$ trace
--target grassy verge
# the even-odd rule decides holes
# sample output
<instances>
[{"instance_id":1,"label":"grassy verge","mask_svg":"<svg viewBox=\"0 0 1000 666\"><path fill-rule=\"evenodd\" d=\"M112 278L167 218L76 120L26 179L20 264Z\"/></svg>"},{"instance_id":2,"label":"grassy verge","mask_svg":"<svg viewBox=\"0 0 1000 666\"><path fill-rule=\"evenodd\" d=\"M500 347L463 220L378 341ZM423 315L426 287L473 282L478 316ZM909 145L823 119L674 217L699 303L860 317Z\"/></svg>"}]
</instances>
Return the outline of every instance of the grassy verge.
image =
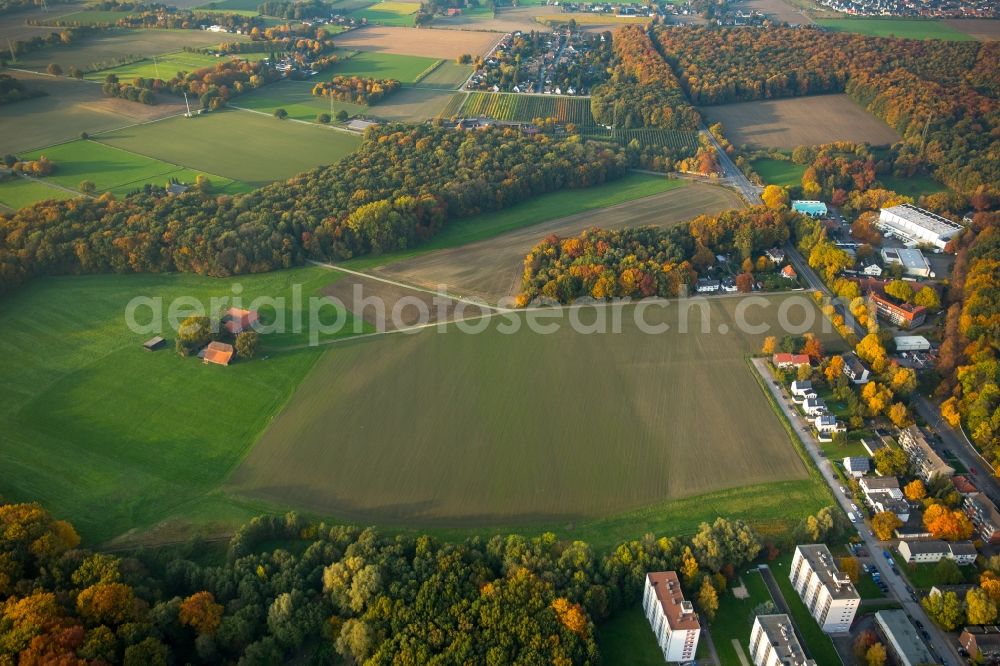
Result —
<instances>
[{"instance_id":1,"label":"grassy verge","mask_svg":"<svg viewBox=\"0 0 1000 666\"><path fill-rule=\"evenodd\" d=\"M814 660L819 664L840 664L841 660L832 641L828 635L823 632L795 591L788 577L793 553L790 552L781 556L770 564L775 578L785 600L789 607L793 621L800 635L804 639L806 649Z\"/></svg>"}]
</instances>

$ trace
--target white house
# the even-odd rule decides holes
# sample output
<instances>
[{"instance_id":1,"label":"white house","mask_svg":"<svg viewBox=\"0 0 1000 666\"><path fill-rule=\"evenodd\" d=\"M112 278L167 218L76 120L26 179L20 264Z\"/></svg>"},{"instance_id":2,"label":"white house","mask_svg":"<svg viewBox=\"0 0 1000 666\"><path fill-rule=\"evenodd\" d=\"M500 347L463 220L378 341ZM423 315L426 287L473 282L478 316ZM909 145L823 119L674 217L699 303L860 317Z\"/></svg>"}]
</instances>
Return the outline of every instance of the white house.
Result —
<instances>
[{"instance_id":1,"label":"white house","mask_svg":"<svg viewBox=\"0 0 1000 666\"><path fill-rule=\"evenodd\" d=\"M870 370L853 351L841 355L844 362L843 371L844 375L851 381L856 384L866 384L869 380Z\"/></svg>"},{"instance_id":2,"label":"white house","mask_svg":"<svg viewBox=\"0 0 1000 666\"><path fill-rule=\"evenodd\" d=\"M862 456L854 457L850 456L844 458L842 462L846 472L856 478L861 478L871 470L871 461L868 457Z\"/></svg>"},{"instance_id":3,"label":"white house","mask_svg":"<svg viewBox=\"0 0 1000 666\"><path fill-rule=\"evenodd\" d=\"M875 477L871 476L859 479L859 485L862 491L869 500L880 496L887 496L893 499L902 500L903 494L897 478L889 476L883 476Z\"/></svg>"},{"instance_id":4,"label":"white house","mask_svg":"<svg viewBox=\"0 0 1000 666\"><path fill-rule=\"evenodd\" d=\"M694 659L700 635L700 624L691 602L684 600L678 577L674 571L648 573L644 585L643 605L646 617L653 630L665 661L670 662L687 662Z\"/></svg>"},{"instance_id":5,"label":"white house","mask_svg":"<svg viewBox=\"0 0 1000 666\"><path fill-rule=\"evenodd\" d=\"M780 264L784 262L786 257L784 250L779 248L773 248L766 251L765 255L769 261L776 264Z\"/></svg>"},{"instance_id":6,"label":"white house","mask_svg":"<svg viewBox=\"0 0 1000 666\"><path fill-rule=\"evenodd\" d=\"M830 436L837 432L842 432L846 430L846 426L837 422L836 416L825 414L814 417L814 426L821 437L824 436Z\"/></svg>"},{"instance_id":7,"label":"white house","mask_svg":"<svg viewBox=\"0 0 1000 666\"><path fill-rule=\"evenodd\" d=\"M939 540L901 540L897 549L907 563L931 563L938 562L943 559L951 559L961 566L969 565L974 563L978 554L976 549L971 541L964 541L951 543Z\"/></svg>"},{"instance_id":8,"label":"white house","mask_svg":"<svg viewBox=\"0 0 1000 666\"><path fill-rule=\"evenodd\" d=\"M816 666L816 661L806 658L805 653L796 635L791 619L786 614L756 615L752 629L749 646L753 666Z\"/></svg>"},{"instance_id":9,"label":"white house","mask_svg":"<svg viewBox=\"0 0 1000 666\"><path fill-rule=\"evenodd\" d=\"M807 380L805 381L796 380L792 382L790 389L793 401L797 403L801 403L808 399L813 399L817 398L817 394L812 386L812 382Z\"/></svg>"},{"instance_id":10,"label":"white house","mask_svg":"<svg viewBox=\"0 0 1000 666\"><path fill-rule=\"evenodd\" d=\"M816 398L805 399L802 405L802 409L806 415L814 417L825 414L827 410L825 403L822 399Z\"/></svg>"},{"instance_id":11,"label":"white house","mask_svg":"<svg viewBox=\"0 0 1000 666\"><path fill-rule=\"evenodd\" d=\"M861 261L860 264L860 272L866 276L879 277L882 275L883 271L882 267L872 259L868 258Z\"/></svg>"},{"instance_id":12,"label":"white house","mask_svg":"<svg viewBox=\"0 0 1000 666\"><path fill-rule=\"evenodd\" d=\"M794 588L824 633L848 633L860 603L860 596L854 587L849 577L838 570L826 544L797 545L791 564L789 578Z\"/></svg>"}]
</instances>

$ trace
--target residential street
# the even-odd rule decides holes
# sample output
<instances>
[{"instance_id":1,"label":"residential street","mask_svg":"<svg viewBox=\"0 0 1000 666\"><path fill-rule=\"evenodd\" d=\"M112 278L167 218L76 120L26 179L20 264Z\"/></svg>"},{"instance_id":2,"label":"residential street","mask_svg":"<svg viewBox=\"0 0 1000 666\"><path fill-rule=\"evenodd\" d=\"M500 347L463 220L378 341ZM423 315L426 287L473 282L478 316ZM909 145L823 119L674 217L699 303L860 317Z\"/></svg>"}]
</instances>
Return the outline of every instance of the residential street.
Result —
<instances>
[{"instance_id":1,"label":"residential street","mask_svg":"<svg viewBox=\"0 0 1000 666\"><path fill-rule=\"evenodd\" d=\"M934 446L940 454L942 448L948 448L970 472L969 477L976 487L996 503L1000 504L1000 483L992 472L989 464L972 445L964 434L953 429L942 419L938 405L930 399L923 396L916 396L913 403L917 411L926 422L941 438L943 445ZM976 473L970 473L974 469Z\"/></svg>"},{"instance_id":2,"label":"residential street","mask_svg":"<svg viewBox=\"0 0 1000 666\"><path fill-rule=\"evenodd\" d=\"M933 637L932 654L936 654L944 666L959 666L965 663L958 653L956 644L950 637L933 624L919 603L913 601L902 576L889 566L888 561L879 554L891 544L881 542L875 537L865 522L857 525L859 535L871 554L871 562L879 571L883 580L889 588L889 597L900 602L911 618L920 621ZM822 455L807 423L794 407L786 391L781 387L775 385L775 381L767 366L766 358L753 358L753 365L780 406L840 505L845 512L851 511L850 501L840 490L840 480L836 475L829 460Z\"/></svg>"}]
</instances>

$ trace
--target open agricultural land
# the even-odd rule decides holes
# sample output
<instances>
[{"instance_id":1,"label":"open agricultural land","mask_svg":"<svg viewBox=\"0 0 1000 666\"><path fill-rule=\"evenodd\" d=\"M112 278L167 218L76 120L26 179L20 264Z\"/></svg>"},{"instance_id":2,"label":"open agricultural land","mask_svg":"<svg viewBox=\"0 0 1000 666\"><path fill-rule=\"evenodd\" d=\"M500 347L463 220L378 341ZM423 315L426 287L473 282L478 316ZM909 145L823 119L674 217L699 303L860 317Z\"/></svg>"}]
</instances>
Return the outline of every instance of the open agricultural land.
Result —
<instances>
[{"instance_id":1,"label":"open agricultural land","mask_svg":"<svg viewBox=\"0 0 1000 666\"><path fill-rule=\"evenodd\" d=\"M817 19L815 23L830 30L849 32L874 36L919 39L937 39L953 41L965 41L974 39L971 35L956 28L947 22L910 19L890 18L846 18L842 19Z\"/></svg>"},{"instance_id":2,"label":"open agricultural land","mask_svg":"<svg viewBox=\"0 0 1000 666\"><path fill-rule=\"evenodd\" d=\"M553 335L539 335L525 328L516 334L504 334L491 325L478 335L428 329L411 335L383 336L339 345L322 358L229 481L234 492L359 520L411 526L558 523L607 516L659 502L752 484L807 479L808 472L743 359L763 339L741 333L697 335L641 333L626 315L622 334L579 335L566 327ZM713 327L731 323L735 299L717 299L710 306ZM650 313L649 321L666 322L675 312ZM779 303L761 312L763 322ZM364 437L338 436L347 432L365 433ZM565 364L566 357L587 361ZM697 439L699 448L684 445Z\"/></svg>"},{"instance_id":3,"label":"open agricultural land","mask_svg":"<svg viewBox=\"0 0 1000 666\"><path fill-rule=\"evenodd\" d=\"M788 187L801 186L802 176L805 171L805 165L796 164L790 160L780 160L765 158L751 161L751 165L765 183Z\"/></svg>"},{"instance_id":4,"label":"open agricultural land","mask_svg":"<svg viewBox=\"0 0 1000 666\"><path fill-rule=\"evenodd\" d=\"M227 59L201 53L179 51L174 53L168 53L107 69L87 73L84 78L93 81L103 82L108 75L116 75L119 80L126 81L139 77L144 78L158 78L164 80L168 80L176 76L180 72L190 72L202 68L214 66L221 61ZM266 56L266 54L244 54L241 58L254 60Z\"/></svg>"},{"instance_id":5,"label":"open agricultural land","mask_svg":"<svg viewBox=\"0 0 1000 666\"><path fill-rule=\"evenodd\" d=\"M541 238L548 234L575 235L590 227L615 228L650 225L669 226L695 217L741 206L739 198L731 191L713 186L660 179L658 185L635 181L636 191L649 196L621 203L606 201L603 205L567 215L573 209L551 209L544 223L530 226L518 225L504 235L456 247L421 254L412 258L391 263L377 271L379 275L432 289L445 284L450 293L472 294L492 302L515 293L520 284L524 256ZM492 214L510 220L518 220L518 207ZM566 199L576 196L587 197L586 193L568 191L560 194ZM534 209L530 203L522 207L527 211Z\"/></svg>"},{"instance_id":6,"label":"open agricultural land","mask_svg":"<svg viewBox=\"0 0 1000 666\"><path fill-rule=\"evenodd\" d=\"M56 172L50 176L38 179L39 183L56 186L69 190L76 189L83 180L94 183L96 193L110 192L120 197L147 184L163 186L173 178L181 182L193 183L199 174L209 178L223 193L233 181L213 173L193 171L182 166L113 147L91 140L83 139L24 154L26 159L37 159L42 155L58 165ZM8 183L0 183L0 199L2 199L4 190Z\"/></svg>"},{"instance_id":7,"label":"open agricultural land","mask_svg":"<svg viewBox=\"0 0 1000 666\"><path fill-rule=\"evenodd\" d=\"M455 59L464 54L475 56L487 53L503 36L497 33L462 30L440 30L382 26L370 26L344 33L336 38L337 45L344 49L441 59Z\"/></svg>"},{"instance_id":8,"label":"open agricultural land","mask_svg":"<svg viewBox=\"0 0 1000 666\"><path fill-rule=\"evenodd\" d=\"M0 106L0 124L5 130L16 126L17 131L0 131L0 153L15 153L76 139L83 132L96 133L182 113L184 109L183 99L163 94L155 107L104 96L99 85L63 77L59 78L14 71L14 77L24 82L27 87L44 91L47 95L13 104Z\"/></svg>"},{"instance_id":9,"label":"open agricultural land","mask_svg":"<svg viewBox=\"0 0 1000 666\"><path fill-rule=\"evenodd\" d=\"M954 19L945 21L946 24L980 41L993 41L1000 40L1000 19Z\"/></svg>"},{"instance_id":10,"label":"open agricultural land","mask_svg":"<svg viewBox=\"0 0 1000 666\"><path fill-rule=\"evenodd\" d=\"M586 98L504 93L491 93L476 92L468 93L460 107L455 111L456 115L468 117L484 116L500 120L530 122L538 118L555 118L562 123L571 123L581 126L589 126L594 124L590 106L590 100Z\"/></svg>"},{"instance_id":11,"label":"open agricultural land","mask_svg":"<svg viewBox=\"0 0 1000 666\"><path fill-rule=\"evenodd\" d=\"M333 116L343 109L351 116L367 113L368 107L351 103L313 95L312 91L317 81L308 80L304 81L284 80L249 92L234 100L233 107L271 114L278 108L286 109L289 119L314 122L319 114L327 113Z\"/></svg>"},{"instance_id":12,"label":"open agricultural land","mask_svg":"<svg viewBox=\"0 0 1000 666\"><path fill-rule=\"evenodd\" d=\"M416 88L403 88L367 109L367 115L383 120L416 123L439 117L447 117L446 110L449 106L455 93L447 91Z\"/></svg>"},{"instance_id":13,"label":"open agricultural land","mask_svg":"<svg viewBox=\"0 0 1000 666\"><path fill-rule=\"evenodd\" d=\"M429 57L420 57L411 55L404 56L390 53L374 52L361 52L336 64L328 72L333 75L356 76L379 79L394 79L404 83L414 83L424 76L430 74L438 65L438 59Z\"/></svg>"},{"instance_id":14,"label":"open agricultural land","mask_svg":"<svg viewBox=\"0 0 1000 666\"><path fill-rule=\"evenodd\" d=\"M401 26L405 27L414 26L414 17L420 7L419 2L403 2L387 0L383 0L352 12L351 16L365 20L370 24L377 24L391 26Z\"/></svg>"},{"instance_id":15,"label":"open agricultural land","mask_svg":"<svg viewBox=\"0 0 1000 666\"><path fill-rule=\"evenodd\" d=\"M229 110L192 118L178 117L98 135L93 138L106 145L219 175L256 187L275 180L288 178L312 167L334 163L355 150L361 141L359 136L329 128L290 121L279 121L270 116L247 111Z\"/></svg>"},{"instance_id":16,"label":"open agricultural land","mask_svg":"<svg viewBox=\"0 0 1000 666\"><path fill-rule=\"evenodd\" d=\"M181 51L184 46L195 47L218 45L224 38L217 33L193 30L135 30L118 29L105 33L91 36L71 45L48 47L19 57L16 67L42 72L52 63L59 64L65 72L71 67L76 67L85 72L108 68L117 65L121 58L145 57ZM242 41L250 38L244 36L227 34L224 41Z\"/></svg>"},{"instance_id":17,"label":"open agricultural land","mask_svg":"<svg viewBox=\"0 0 1000 666\"><path fill-rule=\"evenodd\" d=\"M800 145L815 145L841 140L869 143L873 145L891 144L899 140L899 135L890 127L870 114L845 95L836 94L730 104L719 106L705 107L701 109L711 122L721 122L730 141L739 146L764 147L790 150Z\"/></svg>"},{"instance_id":18,"label":"open agricultural land","mask_svg":"<svg viewBox=\"0 0 1000 666\"><path fill-rule=\"evenodd\" d=\"M242 285L242 298L289 296L292 284L301 283L306 298L332 277L319 269L296 270L222 280L186 275L137 276L113 275L39 280L5 300L0 316L0 347L9 358L0 368L0 407L5 433L0 449L0 465L4 470L4 493L7 498L35 499L73 520L88 537L101 540L147 525L197 498L219 484L285 402L320 354L313 349L272 355L266 359L225 368L204 365L196 358L185 359L171 352L149 354L140 346L150 333L132 333L121 319L127 303L139 294L168 302L179 296L193 296L207 309L210 297L233 297L233 284ZM305 334L268 339L271 346L294 345L306 340ZM154 320L147 309L137 315L144 323ZM223 399L239 386L239 400ZM73 465L55 464L72 459Z\"/></svg>"}]
</instances>

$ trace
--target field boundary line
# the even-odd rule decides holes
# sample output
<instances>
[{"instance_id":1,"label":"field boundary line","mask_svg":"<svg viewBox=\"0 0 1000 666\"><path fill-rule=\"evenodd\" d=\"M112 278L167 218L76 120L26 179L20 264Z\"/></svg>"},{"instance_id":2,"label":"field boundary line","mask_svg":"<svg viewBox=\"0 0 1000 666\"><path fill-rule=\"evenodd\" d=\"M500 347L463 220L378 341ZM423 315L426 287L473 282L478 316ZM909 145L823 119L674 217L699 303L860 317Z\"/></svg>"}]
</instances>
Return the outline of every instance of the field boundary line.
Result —
<instances>
[{"instance_id":1,"label":"field boundary line","mask_svg":"<svg viewBox=\"0 0 1000 666\"><path fill-rule=\"evenodd\" d=\"M173 170L159 174L155 174L152 177L169 174L179 170L187 170L196 171L204 175L236 182L236 180L222 175L208 172L200 169L171 162L167 160L117 146L100 141L94 141L104 146L128 154L154 160L175 167ZM136 179L123 183L126 185L133 182L137 182L146 178L141 179ZM117 187L122 185L115 185Z\"/></svg>"},{"instance_id":2,"label":"field boundary line","mask_svg":"<svg viewBox=\"0 0 1000 666\"><path fill-rule=\"evenodd\" d=\"M417 75L411 85L415 85L417 84L436 70L444 64L445 60L443 59L439 59L433 64L429 66L422 72Z\"/></svg>"},{"instance_id":3,"label":"field boundary line","mask_svg":"<svg viewBox=\"0 0 1000 666\"><path fill-rule=\"evenodd\" d=\"M360 133L330 124L323 125L318 123L301 120L293 118L286 118L281 121L299 123L307 126L318 127L341 132L355 136L362 136ZM229 104L227 107L235 110L262 115L268 117L273 117L273 113L268 113L261 111L233 105Z\"/></svg>"}]
</instances>

